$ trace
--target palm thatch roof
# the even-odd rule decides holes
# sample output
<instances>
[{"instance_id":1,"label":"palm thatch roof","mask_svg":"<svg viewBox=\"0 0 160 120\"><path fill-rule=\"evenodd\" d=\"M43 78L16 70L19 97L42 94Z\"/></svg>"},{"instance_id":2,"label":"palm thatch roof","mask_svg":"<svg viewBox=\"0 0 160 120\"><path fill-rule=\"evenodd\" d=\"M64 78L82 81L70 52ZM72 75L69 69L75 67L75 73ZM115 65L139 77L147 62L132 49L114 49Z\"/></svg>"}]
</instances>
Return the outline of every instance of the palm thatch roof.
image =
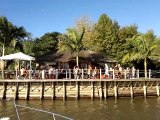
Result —
<instances>
[{"instance_id":1,"label":"palm thatch roof","mask_svg":"<svg viewBox=\"0 0 160 120\"><path fill-rule=\"evenodd\" d=\"M38 62L67 62L76 60L76 56L75 55L68 52L59 53L55 52L51 52L53 53L48 53L48 54L37 57L36 60ZM98 63L103 62L115 62L114 60L106 58L104 55L97 53L93 51L88 50L86 51L81 51L79 54L79 62L100 62Z\"/></svg>"}]
</instances>

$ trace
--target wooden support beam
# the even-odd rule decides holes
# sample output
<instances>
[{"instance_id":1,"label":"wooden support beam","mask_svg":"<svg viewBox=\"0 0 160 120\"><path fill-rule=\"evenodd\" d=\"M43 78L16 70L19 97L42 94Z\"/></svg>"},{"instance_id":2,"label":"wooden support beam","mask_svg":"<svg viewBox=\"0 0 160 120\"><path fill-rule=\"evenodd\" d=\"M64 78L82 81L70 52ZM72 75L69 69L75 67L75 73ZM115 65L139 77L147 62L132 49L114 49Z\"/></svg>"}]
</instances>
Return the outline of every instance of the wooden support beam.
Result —
<instances>
[{"instance_id":1,"label":"wooden support beam","mask_svg":"<svg viewBox=\"0 0 160 120\"><path fill-rule=\"evenodd\" d=\"M146 81L143 81L143 86L144 94L144 98L148 97L147 96L147 92Z\"/></svg>"},{"instance_id":2,"label":"wooden support beam","mask_svg":"<svg viewBox=\"0 0 160 120\"><path fill-rule=\"evenodd\" d=\"M76 81L76 98L78 101L79 97L79 83L80 82Z\"/></svg>"},{"instance_id":3,"label":"wooden support beam","mask_svg":"<svg viewBox=\"0 0 160 120\"><path fill-rule=\"evenodd\" d=\"M17 82L15 86L16 88L15 87L14 99L17 100L18 99L18 95L19 91L18 93L19 87L19 83Z\"/></svg>"},{"instance_id":4,"label":"wooden support beam","mask_svg":"<svg viewBox=\"0 0 160 120\"><path fill-rule=\"evenodd\" d=\"M40 100L43 100L44 98L44 86L45 88L44 82L41 82L41 86L40 95Z\"/></svg>"},{"instance_id":5,"label":"wooden support beam","mask_svg":"<svg viewBox=\"0 0 160 120\"><path fill-rule=\"evenodd\" d=\"M63 83L63 100L66 100L66 84L64 80Z\"/></svg>"},{"instance_id":6,"label":"wooden support beam","mask_svg":"<svg viewBox=\"0 0 160 120\"><path fill-rule=\"evenodd\" d=\"M91 81L91 98L93 101L94 97L94 83L95 82Z\"/></svg>"},{"instance_id":7,"label":"wooden support beam","mask_svg":"<svg viewBox=\"0 0 160 120\"><path fill-rule=\"evenodd\" d=\"M101 101L103 97L103 93L102 90L103 92L102 88L103 90L102 83L103 82L99 81L99 90L98 88L99 92L99 96Z\"/></svg>"},{"instance_id":8,"label":"wooden support beam","mask_svg":"<svg viewBox=\"0 0 160 120\"><path fill-rule=\"evenodd\" d=\"M53 94L52 92L52 99L51 97L52 100L55 99L55 82L52 82L52 90Z\"/></svg>"},{"instance_id":9,"label":"wooden support beam","mask_svg":"<svg viewBox=\"0 0 160 120\"><path fill-rule=\"evenodd\" d=\"M117 81L114 81L114 91L115 99L119 98L118 97L118 92Z\"/></svg>"},{"instance_id":10,"label":"wooden support beam","mask_svg":"<svg viewBox=\"0 0 160 120\"><path fill-rule=\"evenodd\" d=\"M2 99L6 99L6 95L7 87L7 83L5 81L3 84L3 90L2 95Z\"/></svg>"},{"instance_id":11,"label":"wooden support beam","mask_svg":"<svg viewBox=\"0 0 160 120\"><path fill-rule=\"evenodd\" d=\"M130 87L131 97L133 100L134 95L133 86L133 81L130 82Z\"/></svg>"},{"instance_id":12,"label":"wooden support beam","mask_svg":"<svg viewBox=\"0 0 160 120\"><path fill-rule=\"evenodd\" d=\"M29 82L27 83L26 84L26 88L27 86L26 91L25 100L29 100L30 88L30 84L32 83Z\"/></svg>"},{"instance_id":13,"label":"wooden support beam","mask_svg":"<svg viewBox=\"0 0 160 120\"><path fill-rule=\"evenodd\" d=\"M104 81L104 99L106 100L108 97L108 82L106 81Z\"/></svg>"},{"instance_id":14,"label":"wooden support beam","mask_svg":"<svg viewBox=\"0 0 160 120\"><path fill-rule=\"evenodd\" d=\"M160 94L159 85L159 81L156 81L156 85L157 95L159 98Z\"/></svg>"}]
</instances>

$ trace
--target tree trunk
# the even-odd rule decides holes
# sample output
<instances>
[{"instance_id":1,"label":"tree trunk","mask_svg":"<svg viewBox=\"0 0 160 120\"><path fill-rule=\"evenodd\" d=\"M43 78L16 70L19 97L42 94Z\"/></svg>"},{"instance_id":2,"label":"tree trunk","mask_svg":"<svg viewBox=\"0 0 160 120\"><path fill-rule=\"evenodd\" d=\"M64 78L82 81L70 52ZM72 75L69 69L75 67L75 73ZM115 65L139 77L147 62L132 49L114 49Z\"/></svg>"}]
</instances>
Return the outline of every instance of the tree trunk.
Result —
<instances>
[{"instance_id":1,"label":"tree trunk","mask_svg":"<svg viewBox=\"0 0 160 120\"><path fill-rule=\"evenodd\" d=\"M5 48L3 44L2 52L2 56L4 56L5 50Z\"/></svg>"},{"instance_id":2,"label":"tree trunk","mask_svg":"<svg viewBox=\"0 0 160 120\"><path fill-rule=\"evenodd\" d=\"M79 59L77 54L76 59L76 65L79 66Z\"/></svg>"},{"instance_id":3,"label":"tree trunk","mask_svg":"<svg viewBox=\"0 0 160 120\"><path fill-rule=\"evenodd\" d=\"M144 62L144 66L145 78L147 78L147 59L145 57Z\"/></svg>"}]
</instances>

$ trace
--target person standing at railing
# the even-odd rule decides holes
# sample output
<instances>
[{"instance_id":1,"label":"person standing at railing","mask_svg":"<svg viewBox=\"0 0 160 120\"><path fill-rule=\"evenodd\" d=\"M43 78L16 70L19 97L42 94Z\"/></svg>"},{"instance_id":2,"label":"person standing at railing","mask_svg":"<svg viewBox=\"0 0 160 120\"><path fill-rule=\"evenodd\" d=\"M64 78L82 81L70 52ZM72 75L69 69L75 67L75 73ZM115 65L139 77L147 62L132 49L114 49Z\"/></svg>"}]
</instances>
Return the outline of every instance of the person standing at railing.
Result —
<instances>
[{"instance_id":1,"label":"person standing at railing","mask_svg":"<svg viewBox=\"0 0 160 120\"><path fill-rule=\"evenodd\" d=\"M22 78L23 80L25 78L26 74L26 70L23 66L20 70L20 75Z\"/></svg>"},{"instance_id":2,"label":"person standing at railing","mask_svg":"<svg viewBox=\"0 0 160 120\"><path fill-rule=\"evenodd\" d=\"M41 73L41 78L44 79L45 79L45 68L42 68Z\"/></svg>"},{"instance_id":3,"label":"person standing at railing","mask_svg":"<svg viewBox=\"0 0 160 120\"><path fill-rule=\"evenodd\" d=\"M95 79L99 78L98 74L99 72L96 66L95 69L93 71L93 78Z\"/></svg>"},{"instance_id":4,"label":"person standing at railing","mask_svg":"<svg viewBox=\"0 0 160 120\"><path fill-rule=\"evenodd\" d=\"M132 79L136 77L135 76L136 70L134 66L132 68Z\"/></svg>"},{"instance_id":5,"label":"person standing at railing","mask_svg":"<svg viewBox=\"0 0 160 120\"><path fill-rule=\"evenodd\" d=\"M105 78L109 78L109 68L107 64L105 64Z\"/></svg>"},{"instance_id":6,"label":"person standing at railing","mask_svg":"<svg viewBox=\"0 0 160 120\"><path fill-rule=\"evenodd\" d=\"M87 75L88 73L88 77L90 80L92 73L92 68L90 64L88 67Z\"/></svg>"},{"instance_id":7,"label":"person standing at railing","mask_svg":"<svg viewBox=\"0 0 160 120\"><path fill-rule=\"evenodd\" d=\"M54 71L52 66L51 65L48 71L49 77L49 79L54 79L54 74L53 73Z\"/></svg>"},{"instance_id":8,"label":"person standing at railing","mask_svg":"<svg viewBox=\"0 0 160 120\"><path fill-rule=\"evenodd\" d=\"M79 78L78 73L79 75L79 70L78 66L76 66L73 68L74 78L74 79L78 79Z\"/></svg>"}]
</instances>

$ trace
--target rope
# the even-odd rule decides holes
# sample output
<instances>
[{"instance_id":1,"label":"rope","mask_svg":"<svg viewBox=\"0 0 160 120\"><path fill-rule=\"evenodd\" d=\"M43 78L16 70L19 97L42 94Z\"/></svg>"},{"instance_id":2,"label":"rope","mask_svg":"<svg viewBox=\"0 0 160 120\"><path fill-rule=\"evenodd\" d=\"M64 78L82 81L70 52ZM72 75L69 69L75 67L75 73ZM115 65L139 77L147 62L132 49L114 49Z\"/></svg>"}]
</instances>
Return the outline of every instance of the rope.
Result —
<instances>
[{"instance_id":1,"label":"rope","mask_svg":"<svg viewBox=\"0 0 160 120\"><path fill-rule=\"evenodd\" d=\"M73 119L66 117L65 116L54 113L46 111L39 109L37 109L25 106L20 105L16 105L15 103L15 107L16 106L29 109L37 111L46 113L51 114L54 116L55 115L69 120L73 120ZM17 114L17 116L19 116L18 113ZM17 107L16 110L17 111ZM20 120L19 118L18 120ZM54 119L55 119L55 118L54 117Z\"/></svg>"},{"instance_id":2,"label":"rope","mask_svg":"<svg viewBox=\"0 0 160 120\"><path fill-rule=\"evenodd\" d=\"M16 111L18 119L19 120L20 120L19 114L17 108L17 106L14 99L14 104Z\"/></svg>"}]
</instances>

